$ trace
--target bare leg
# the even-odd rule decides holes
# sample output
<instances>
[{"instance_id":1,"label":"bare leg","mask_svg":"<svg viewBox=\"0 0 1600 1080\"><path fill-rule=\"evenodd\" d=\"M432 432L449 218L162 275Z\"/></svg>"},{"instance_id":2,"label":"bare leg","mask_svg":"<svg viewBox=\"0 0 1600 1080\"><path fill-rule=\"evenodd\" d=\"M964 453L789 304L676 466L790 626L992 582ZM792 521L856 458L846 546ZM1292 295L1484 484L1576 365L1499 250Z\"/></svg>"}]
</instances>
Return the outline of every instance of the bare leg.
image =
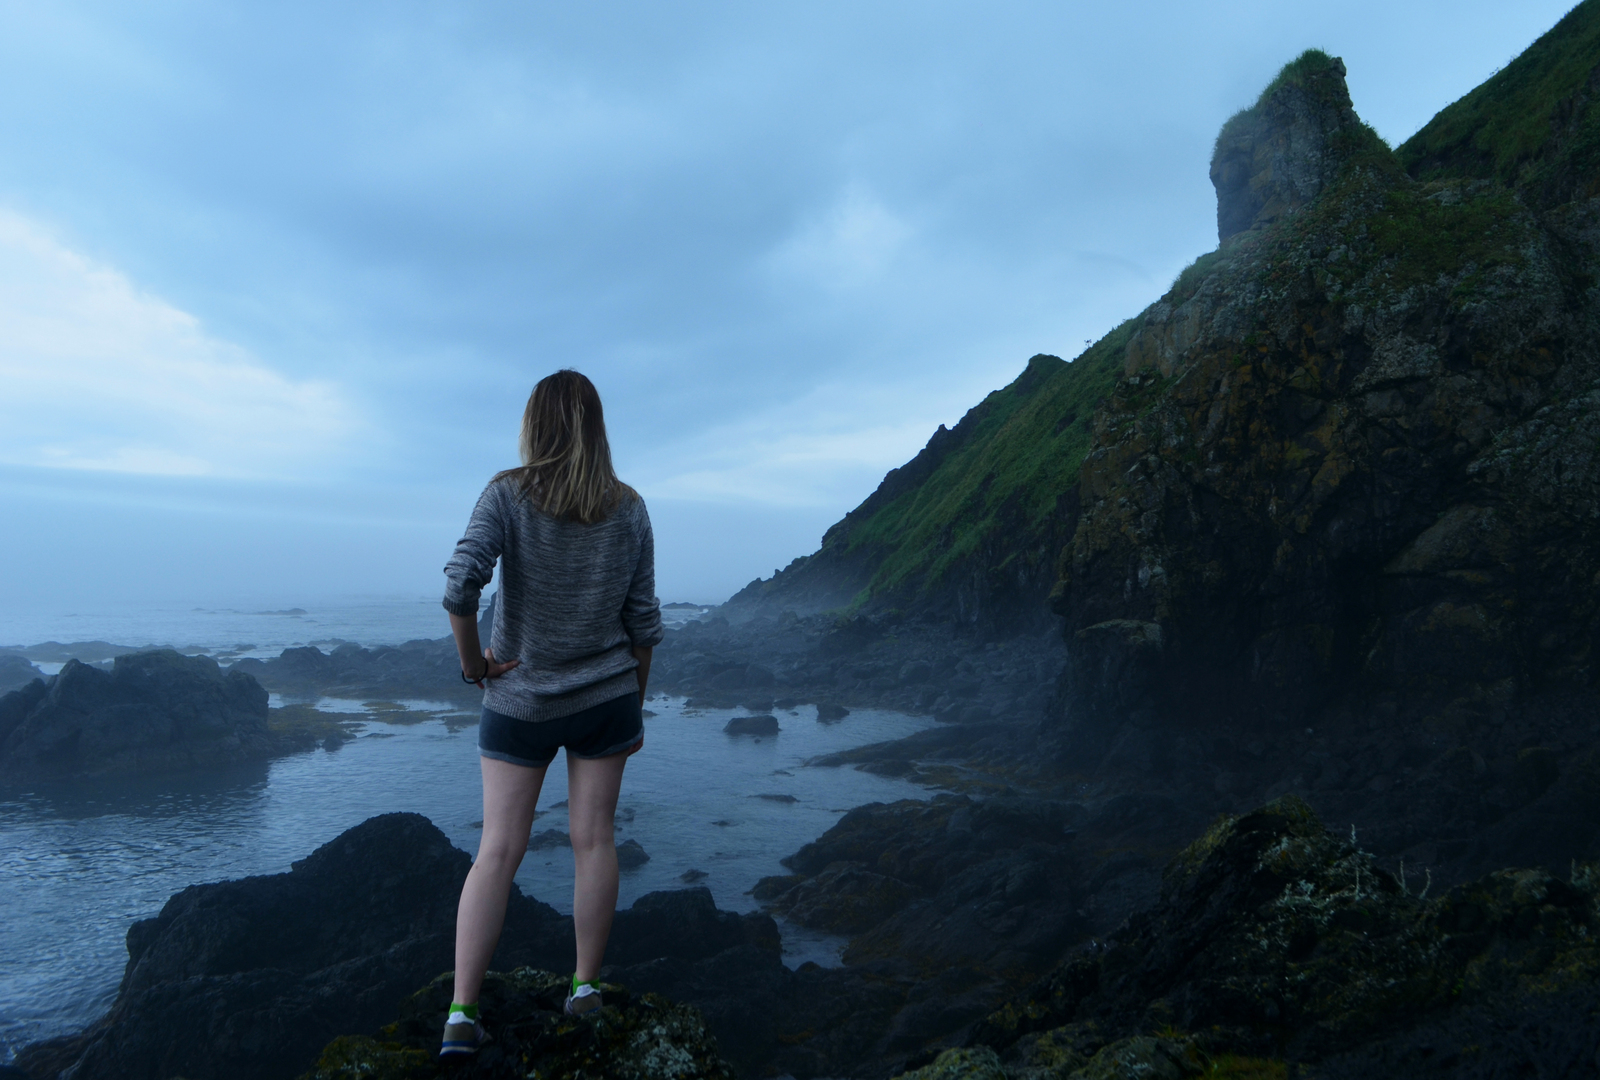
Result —
<instances>
[{"instance_id":1,"label":"bare leg","mask_svg":"<svg viewBox=\"0 0 1600 1080\"><path fill-rule=\"evenodd\" d=\"M482 757L484 822L478 855L464 884L458 909L453 1000L464 1005L477 1002L482 982L502 930L512 880L526 850L537 801L547 769L526 767Z\"/></svg>"},{"instance_id":2,"label":"bare leg","mask_svg":"<svg viewBox=\"0 0 1600 1080\"><path fill-rule=\"evenodd\" d=\"M618 754L596 759L582 759L568 755L569 819L575 862L574 919L577 952L575 973L580 981L590 981L598 977L614 915L618 894L618 868L614 838L614 815L627 754Z\"/></svg>"}]
</instances>

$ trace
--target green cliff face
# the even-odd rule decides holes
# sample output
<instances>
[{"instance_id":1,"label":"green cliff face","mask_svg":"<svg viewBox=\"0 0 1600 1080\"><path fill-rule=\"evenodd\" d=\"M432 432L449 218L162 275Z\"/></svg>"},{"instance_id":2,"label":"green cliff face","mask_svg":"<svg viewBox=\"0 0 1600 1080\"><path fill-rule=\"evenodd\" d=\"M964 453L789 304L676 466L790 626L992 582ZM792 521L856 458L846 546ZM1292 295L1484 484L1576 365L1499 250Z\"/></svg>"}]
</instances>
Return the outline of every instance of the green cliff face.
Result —
<instances>
[{"instance_id":1,"label":"green cliff face","mask_svg":"<svg viewBox=\"0 0 1600 1080\"><path fill-rule=\"evenodd\" d=\"M1067 619L1069 668L1064 726L1091 748L1128 717L1148 726L1173 721L1278 729L1387 704L1455 739L1498 724L1540 696L1587 694L1596 635L1600 498L1600 358L1593 346L1600 303L1591 271L1600 263L1600 206L1570 174L1589 122L1589 71L1600 71L1600 5L1583 5L1518 61L1391 154L1333 94L1343 91L1343 65L1323 57L1320 92L1322 145L1256 125L1256 141L1299 149L1326 180L1316 197L1288 215L1261 214L1139 318L1125 351L1125 374L1104 405L1079 482L1082 517L1060 560L1055 609ZM1298 124L1296 109L1272 100L1304 92L1286 81L1252 112ZM1294 170L1255 154L1268 176L1250 182L1266 191ZM1219 205L1235 190L1218 181Z\"/></svg>"},{"instance_id":2,"label":"green cliff face","mask_svg":"<svg viewBox=\"0 0 1600 1080\"><path fill-rule=\"evenodd\" d=\"M1080 465L1092 444L1094 412L1121 374L1123 348L1134 325L1130 320L1069 363L1045 354L1033 357L1017 380L988 396L952 429L940 428L917 458L888 474L876 492L827 532L817 553L792 564L769 581L755 582L732 600L732 606L790 608L804 613L841 608L910 608L971 621L1010 618L1026 623L1044 620L1056 553L1071 533L1077 510L1073 495Z\"/></svg>"}]
</instances>

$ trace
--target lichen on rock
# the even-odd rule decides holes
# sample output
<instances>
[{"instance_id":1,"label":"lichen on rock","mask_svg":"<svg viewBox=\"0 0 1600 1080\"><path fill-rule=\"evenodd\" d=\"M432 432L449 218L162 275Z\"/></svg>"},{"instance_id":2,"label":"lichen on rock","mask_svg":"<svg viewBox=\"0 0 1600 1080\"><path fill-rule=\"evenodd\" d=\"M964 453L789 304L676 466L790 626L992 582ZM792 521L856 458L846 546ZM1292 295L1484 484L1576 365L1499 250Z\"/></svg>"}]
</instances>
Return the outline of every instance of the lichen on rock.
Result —
<instances>
[{"instance_id":1,"label":"lichen on rock","mask_svg":"<svg viewBox=\"0 0 1600 1080\"><path fill-rule=\"evenodd\" d=\"M578 1019L562 1014L567 977L527 967L505 973L489 972L480 998L485 1025L493 1039L472 1061L470 1075L491 1080L536 1076L543 1080L733 1080L697 1010L650 993L635 997L622 986L604 984L605 1007L596 1015ZM328 1044L315 1066L302 1080L425 1080L457 1074L456 1063L439 1061L438 1052L442 1024L451 1001L453 978L445 973L405 1001L398 1019L375 1036L341 1036Z\"/></svg>"}]
</instances>

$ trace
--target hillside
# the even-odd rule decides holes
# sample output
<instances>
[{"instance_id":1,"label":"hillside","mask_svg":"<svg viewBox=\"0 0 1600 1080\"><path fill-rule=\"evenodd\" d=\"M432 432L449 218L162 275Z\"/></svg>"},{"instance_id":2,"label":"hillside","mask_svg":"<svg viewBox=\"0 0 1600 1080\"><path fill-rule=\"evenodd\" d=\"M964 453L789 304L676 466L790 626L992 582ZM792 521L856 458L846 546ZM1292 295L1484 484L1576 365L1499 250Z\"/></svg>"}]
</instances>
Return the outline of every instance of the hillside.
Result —
<instances>
[{"instance_id":1,"label":"hillside","mask_svg":"<svg viewBox=\"0 0 1600 1080\"><path fill-rule=\"evenodd\" d=\"M1072 494L1080 466L1093 442L1093 414L1121 374L1123 348L1134 325L1130 319L1069 363L1051 355L1035 355L1018 378L970 410L952 430L941 425L921 452L906 465L889 472L876 491L827 531L817 553L796 560L769 580L754 582L729 601L729 614L793 610L805 615L821 611L899 608L933 618L1030 627L1049 619L1045 599L1054 575L1055 554L1069 536L1078 511Z\"/></svg>"}]
</instances>

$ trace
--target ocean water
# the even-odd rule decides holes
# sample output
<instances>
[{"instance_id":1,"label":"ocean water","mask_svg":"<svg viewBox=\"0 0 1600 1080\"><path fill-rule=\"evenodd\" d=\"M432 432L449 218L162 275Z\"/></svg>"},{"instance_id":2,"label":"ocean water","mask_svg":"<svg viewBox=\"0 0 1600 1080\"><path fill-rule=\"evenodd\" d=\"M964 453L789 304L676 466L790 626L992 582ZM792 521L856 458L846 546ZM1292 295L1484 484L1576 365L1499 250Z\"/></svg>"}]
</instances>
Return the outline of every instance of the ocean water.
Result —
<instances>
[{"instance_id":1,"label":"ocean water","mask_svg":"<svg viewBox=\"0 0 1600 1080\"><path fill-rule=\"evenodd\" d=\"M434 702L410 702L408 714L367 714L360 703L324 698L319 707L352 714L363 726L358 737L334 751L321 750L198 776L120 778L0 789L0 946L0 1062L24 1042L80 1029L109 1007L126 961L125 934L132 921L155 915L171 894L191 884L289 870L290 863L373 814L396 811L422 812L468 853L475 851L482 816L475 718ZM621 906L652 890L684 887L684 874L700 870L720 907L754 911L748 890L763 876L785 872L778 860L829 828L843 812L862 803L928 796L911 783L848 769L805 766L814 756L910 734L932 724L928 718L864 709L830 725L818 722L813 707L776 711L782 730L775 737L728 736L721 728L742 710L690 710L682 699L651 699L644 747L628 764L619 806L618 840L637 839L651 860L622 876ZM516 879L522 890L564 911L571 911L572 868L569 848L530 851ZM836 963L844 940L783 924L786 962ZM567 831L565 762L559 757L548 773L534 829ZM98 626L56 639L175 643L215 648L234 635L162 637L148 624L127 638ZM403 623L373 619L378 631L370 643L405 640ZM362 615L320 616L350 641Z\"/></svg>"}]
</instances>

